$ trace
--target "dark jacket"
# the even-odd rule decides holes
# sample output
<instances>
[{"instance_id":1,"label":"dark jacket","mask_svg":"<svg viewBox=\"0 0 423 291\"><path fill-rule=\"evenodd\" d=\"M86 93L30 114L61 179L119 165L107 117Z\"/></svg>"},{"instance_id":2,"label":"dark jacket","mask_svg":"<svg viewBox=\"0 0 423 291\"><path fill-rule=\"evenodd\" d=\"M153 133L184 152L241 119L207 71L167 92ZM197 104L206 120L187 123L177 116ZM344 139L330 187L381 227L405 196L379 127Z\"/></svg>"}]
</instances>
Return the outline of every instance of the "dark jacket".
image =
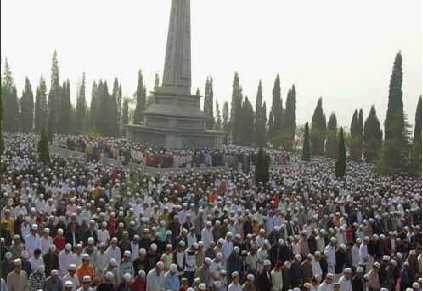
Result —
<instances>
[{"instance_id":1,"label":"dark jacket","mask_svg":"<svg viewBox=\"0 0 423 291\"><path fill-rule=\"evenodd\" d=\"M303 279L303 272L301 267L299 263L292 263L290 270L290 274L292 282L293 287L300 287L302 283Z\"/></svg>"},{"instance_id":2,"label":"dark jacket","mask_svg":"<svg viewBox=\"0 0 423 291\"><path fill-rule=\"evenodd\" d=\"M263 270L263 272L259 275L258 280L258 286L257 286L259 291L267 291L272 289L272 282L271 275L270 271Z\"/></svg>"}]
</instances>

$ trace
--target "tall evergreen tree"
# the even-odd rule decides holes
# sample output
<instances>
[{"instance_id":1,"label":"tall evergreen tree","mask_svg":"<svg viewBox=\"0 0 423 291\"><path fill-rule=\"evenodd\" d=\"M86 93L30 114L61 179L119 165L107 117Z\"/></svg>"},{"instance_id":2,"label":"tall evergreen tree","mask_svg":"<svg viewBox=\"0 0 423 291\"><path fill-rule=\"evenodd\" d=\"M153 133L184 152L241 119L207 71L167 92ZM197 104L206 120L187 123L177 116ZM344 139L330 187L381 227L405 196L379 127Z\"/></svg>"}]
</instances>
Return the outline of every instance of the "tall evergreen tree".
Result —
<instances>
[{"instance_id":1,"label":"tall evergreen tree","mask_svg":"<svg viewBox=\"0 0 423 291\"><path fill-rule=\"evenodd\" d=\"M310 145L311 147L310 141L310 137L309 126L308 121L305 125L304 138L303 137L302 155L302 160L308 162L309 162L311 157L311 152Z\"/></svg>"},{"instance_id":2,"label":"tall evergreen tree","mask_svg":"<svg viewBox=\"0 0 423 291\"><path fill-rule=\"evenodd\" d=\"M143 121L143 116L142 112L145 110L146 100L146 89L144 83L142 72L143 71L139 70L138 75L138 82L136 94L136 106L134 114L134 124L141 124Z\"/></svg>"},{"instance_id":3,"label":"tall evergreen tree","mask_svg":"<svg viewBox=\"0 0 423 291\"><path fill-rule=\"evenodd\" d=\"M92 88L92 92L90 108L90 125L91 129L95 131L97 128L97 115L99 115L99 111L98 113L99 107L99 101L98 86L95 80L93 82Z\"/></svg>"},{"instance_id":4,"label":"tall evergreen tree","mask_svg":"<svg viewBox=\"0 0 423 291\"><path fill-rule=\"evenodd\" d=\"M403 77L402 72L402 56L400 52L396 56L393 67L390 81L388 107L385 122L385 139L380 156L380 160L378 166L379 171L383 173L397 173L406 171L409 161L409 124L408 124L403 110L402 91L402 81Z\"/></svg>"},{"instance_id":5,"label":"tall evergreen tree","mask_svg":"<svg viewBox=\"0 0 423 291\"><path fill-rule=\"evenodd\" d=\"M51 84L50 91L48 95L48 117L49 115L48 124L49 130L54 133L57 132L58 127L59 123L59 115L61 111L61 103L60 105L61 97L61 93L59 73L59 67L57 53L58 52L54 51L53 56L52 62L51 77Z\"/></svg>"},{"instance_id":6,"label":"tall evergreen tree","mask_svg":"<svg viewBox=\"0 0 423 291\"><path fill-rule=\"evenodd\" d=\"M39 159L45 164L47 164L49 161L49 152L48 141L48 137L46 133L45 129L42 129L41 134L41 138L38 145Z\"/></svg>"},{"instance_id":7,"label":"tall evergreen tree","mask_svg":"<svg viewBox=\"0 0 423 291\"><path fill-rule=\"evenodd\" d=\"M269 174L270 160L270 156L261 148L260 148L257 155L255 165L255 177L256 185L262 184L266 184L269 180L270 175Z\"/></svg>"},{"instance_id":8,"label":"tall evergreen tree","mask_svg":"<svg viewBox=\"0 0 423 291\"><path fill-rule=\"evenodd\" d=\"M385 140L389 140L394 137L398 138L398 133L400 136L402 131L399 133L394 131L392 127L397 127L395 123L402 122L402 120L397 120L402 117L403 108L402 95L402 83L403 79L402 66L402 56L401 52L398 52L395 59L393 67L390 81L388 101L388 105L385 122Z\"/></svg>"},{"instance_id":9,"label":"tall evergreen tree","mask_svg":"<svg viewBox=\"0 0 423 291\"><path fill-rule=\"evenodd\" d=\"M342 127L340 130L339 145L339 157L335 165L335 175L337 178L341 178L345 176L346 172L346 150L344 134Z\"/></svg>"},{"instance_id":10,"label":"tall evergreen tree","mask_svg":"<svg viewBox=\"0 0 423 291\"><path fill-rule=\"evenodd\" d=\"M312 155L317 155L321 156L324 155L324 148L326 136L326 117L323 108L322 102L322 98L319 98L318 103L316 107L312 117L311 140L311 151Z\"/></svg>"},{"instance_id":11,"label":"tall evergreen tree","mask_svg":"<svg viewBox=\"0 0 423 291\"><path fill-rule=\"evenodd\" d=\"M261 113L260 132L258 142L258 146L263 147L265 147L267 143L267 107L266 102L263 102L263 105L261 109Z\"/></svg>"},{"instance_id":12,"label":"tall evergreen tree","mask_svg":"<svg viewBox=\"0 0 423 291\"><path fill-rule=\"evenodd\" d=\"M122 124L129 124L129 100L128 98L124 98L123 100L122 111Z\"/></svg>"},{"instance_id":13,"label":"tall evergreen tree","mask_svg":"<svg viewBox=\"0 0 423 291\"><path fill-rule=\"evenodd\" d=\"M4 126L4 130L11 132L16 132L20 130L20 119L19 106L16 87L15 86L11 70L10 69L6 58L5 62L2 81L2 90L1 92L3 100L4 112L3 110L4 117L3 118Z\"/></svg>"},{"instance_id":14,"label":"tall evergreen tree","mask_svg":"<svg viewBox=\"0 0 423 291\"><path fill-rule=\"evenodd\" d=\"M223 106L222 113L222 126L224 131L228 133L229 133L230 127L229 110L229 106L227 101L225 101Z\"/></svg>"},{"instance_id":15,"label":"tall evergreen tree","mask_svg":"<svg viewBox=\"0 0 423 291\"><path fill-rule=\"evenodd\" d=\"M379 152L382 141L382 132L380 128L380 123L378 118L376 114L375 106L372 106L369 112L369 114L364 124L363 137L364 146L364 150L363 154L366 161L371 162L375 160Z\"/></svg>"},{"instance_id":16,"label":"tall evergreen tree","mask_svg":"<svg viewBox=\"0 0 423 291\"><path fill-rule=\"evenodd\" d=\"M222 117L220 111L218 102L216 100L216 118L215 129L218 130L222 130Z\"/></svg>"},{"instance_id":17,"label":"tall evergreen tree","mask_svg":"<svg viewBox=\"0 0 423 291\"><path fill-rule=\"evenodd\" d=\"M412 158L410 167L409 172L412 174L421 175L422 171L422 96L420 95L417 106L415 116L414 130L413 141Z\"/></svg>"},{"instance_id":18,"label":"tall evergreen tree","mask_svg":"<svg viewBox=\"0 0 423 291\"><path fill-rule=\"evenodd\" d=\"M283 127L284 115L283 102L281 96L281 92L280 79L279 74L278 74L275 80L273 90L273 101L272 106L271 113L273 116L273 120L271 132L269 129L269 135L270 133L272 137L277 132L281 131Z\"/></svg>"},{"instance_id":19,"label":"tall evergreen tree","mask_svg":"<svg viewBox=\"0 0 423 291\"><path fill-rule=\"evenodd\" d=\"M356 109L353 114L350 128L349 147L350 158L354 160L361 160L362 154L362 146L360 146L362 143L362 131L363 127L360 123L362 122L362 110L360 110L361 114L361 117L359 117L359 111Z\"/></svg>"},{"instance_id":20,"label":"tall evergreen tree","mask_svg":"<svg viewBox=\"0 0 423 291\"><path fill-rule=\"evenodd\" d=\"M239 119L240 117L240 124L239 139L238 143L242 145L250 146L252 145L254 141L254 137L251 133L251 129L254 128L254 118L255 116L253 108L247 96L246 96L242 105L242 110L241 108Z\"/></svg>"},{"instance_id":21,"label":"tall evergreen tree","mask_svg":"<svg viewBox=\"0 0 423 291\"><path fill-rule=\"evenodd\" d=\"M327 130L327 136L326 145L325 156L329 158L336 159L340 158L339 157L339 144L337 132L337 121L336 116L334 112L332 112L329 118Z\"/></svg>"},{"instance_id":22,"label":"tall evergreen tree","mask_svg":"<svg viewBox=\"0 0 423 291\"><path fill-rule=\"evenodd\" d=\"M289 90L287 95L284 116L283 126L282 133L284 145L284 148L290 151L293 149L293 143L295 138L296 124L296 97L295 84Z\"/></svg>"},{"instance_id":23,"label":"tall evergreen tree","mask_svg":"<svg viewBox=\"0 0 423 291\"><path fill-rule=\"evenodd\" d=\"M64 82L63 81L63 86L61 88L61 92L60 97L61 95L60 105L59 124L58 128L57 129L58 132L63 134L67 134L70 132L71 126L71 115L72 107L70 97L70 81L68 80Z\"/></svg>"},{"instance_id":24,"label":"tall evergreen tree","mask_svg":"<svg viewBox=\"0 0 423 291\"><path fill-rule=\"evenodd\" d=\"M205 87L204 108L204 112L207 118L206 123L206 129L212 129L214 126L214 122L213 101L213 80L211 77L207 77Z\"/></svg>"},{"instance_id":25,"label":"tall evergreen tree","mask_svg":"<svg viewBox=\"0 0 423 291\"><path fill-rule=\"evenodd\" d=\"M86 127L87 110L86 91L86 80L85 71L82 76L81 83L79 87L77 89L76 112L76 131L77 133L81 133L85 131Z\"/></svg>"},{"instance_id":26,"label":"tall evergreen tree","mask_svg":"<svg viewBox=\"0 0 423 291\"><path fill-rule=\"evenodd\" d=\"M0 156L2 156L5 147L4 143L3 130L3 100L2 87L3 87L1 83L0 84Z\"/></svg>"},{"instance_id":27,"label":"tall evergreen tree","mask_svg":"<svg viewBox=\"0 0 423 291\"><path fill-rule=\"evenodd\" d=\"M256 96L255 116L255 123L254 132L257 144L260 144L260 133L262 121L262 107L263 103L262 98L263 100L262 91L262 82L260 79L259 83Z\"/></svg>"},{"instance_id":28,"label":"tall evergreen tree","mask_svg":"<svg viewBox=\"0 0 423 291\"><path fill-rule=\"evenodd\" d=\"M27 133L31 132L33 130L34 114L34 101L33 94L30 82L28 78L26 76L25 81L25 88L22 94L22 96L20 102L21 111L20 112L21 119L20 120L21 127L21 131Z\"/></svg>"},{"instance_id":29,"label":"tall evergreen tree","mask_svg":"<svg viewBox=\"0 0 423 291\"><path fill-rule=\"evenodd\" d=\"M116 98L117 105L118 119L118 124L122 124L122 91L121 84L119 84L119 86ZM147 109L147 105L146 103L146 107Z\"/></svg>"},{"instance_id":30,"label":"tall evergreen tree","mask_svg":"<svg viewBox=\"0 0 423 291\"><path fill-rule=\"evenodd\" d=\"M240 138L242 134L242 110L243 98L242 89L240 85L239 76L237 72L235 72L233 84L233 88L231 108L231 127L232 141L235 145L240 143Z\"/></svg>"},{"instance_id":31,"label":"tall evergreen tree","mask_svg":"<svg viewBox=\"0 0 423 291\"><path fill-rule=\"evenodd\" d=\"M46 129L48 122L48 115L47 92L47 88L45 80L42 76L40 79L40 81L36 91L35 117L34 124L35 122L35 132L40 133L41 133L42 129Z\"/></svg>"},{"instance_id":32,"label":"tall evergreen tree","mask_svg":"<svg viewBox=\"0 0 423 291\"><path fill-rule=\"evenodd\" d=\"M118 108L119 88L119 83L117 78L115 78L113 86L111 98L109 106L110 106L110 116L112 124L112 127L110 131L111 135L116 136L118 135L118 123L120 123L119 116Z\"/></svg>"}]
</instances>

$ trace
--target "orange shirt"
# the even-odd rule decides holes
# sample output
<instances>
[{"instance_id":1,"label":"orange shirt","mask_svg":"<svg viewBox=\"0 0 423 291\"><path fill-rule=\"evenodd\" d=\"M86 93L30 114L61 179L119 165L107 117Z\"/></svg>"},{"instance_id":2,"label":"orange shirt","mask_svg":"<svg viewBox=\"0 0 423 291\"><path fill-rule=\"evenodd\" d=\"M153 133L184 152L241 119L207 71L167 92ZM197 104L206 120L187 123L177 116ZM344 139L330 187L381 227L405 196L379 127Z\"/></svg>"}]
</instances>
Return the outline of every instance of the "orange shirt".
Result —
<instances>
[{"instance_id":1,"label":"orange shirt","mask_svg":"<svg viewBox=\"0 0 423 291\"><path fill-rule=\"evenodd\" d=\"M214 203L217 199L217 195L214 191L210 193L209 197L210 203Z\"/></svg>"},{"instance_id":2,"label":"orange shirt","mask_svg":"<svg viewBox=\"0 0 423 291\"><path fill-rule=\"evenodd\" d=\"M92 280L94 279L94 275L95 275L94 271L94 267L90 264L89 264L85 266L82 263L81 265L77 267L76 274L80 281L81 282L83 282L83 277L86 276L90 276Z\"/></svg>"}]
</instances>

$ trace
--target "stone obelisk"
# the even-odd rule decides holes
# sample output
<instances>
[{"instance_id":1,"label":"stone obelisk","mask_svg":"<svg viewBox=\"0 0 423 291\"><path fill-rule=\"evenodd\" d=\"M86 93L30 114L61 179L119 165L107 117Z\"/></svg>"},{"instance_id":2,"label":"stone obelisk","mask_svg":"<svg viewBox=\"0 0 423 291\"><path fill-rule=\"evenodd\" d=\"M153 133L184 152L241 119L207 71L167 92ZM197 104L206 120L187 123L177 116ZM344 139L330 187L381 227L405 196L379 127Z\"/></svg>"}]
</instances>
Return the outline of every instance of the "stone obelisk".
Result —
<instances>
[{"instance_id":1,"label":"stone obelisk","mask_svg":"<svg viewBox=\"0 0 423 291\"><path fill-rule=\"evenodd\" d=\"M166 48L166 55L162 86L165 91L171 91L178 94L185 95L191 95L191 39L190 16L190 0L172 0L172 5L171 9L168 33Z\"/></svg>"},{"instance_id":2,"label":"stone obelisk","mask_svg":"<svg viewBox=\"0 0 423 291\"><path fill-rule=\"evenodd\" d=\"M139 142L145 144L173 148L220 148L222 145L224 133L205 130L206 115L200 108L200 96L191 95L191 39L190 16L190 0L172 0L168 34L167 38L165 62L162 85L156 88L152 93L154 97L153 102L143 113L143 125L126 125L126 132L128 140Z\"/></svg>"}]
</instances>

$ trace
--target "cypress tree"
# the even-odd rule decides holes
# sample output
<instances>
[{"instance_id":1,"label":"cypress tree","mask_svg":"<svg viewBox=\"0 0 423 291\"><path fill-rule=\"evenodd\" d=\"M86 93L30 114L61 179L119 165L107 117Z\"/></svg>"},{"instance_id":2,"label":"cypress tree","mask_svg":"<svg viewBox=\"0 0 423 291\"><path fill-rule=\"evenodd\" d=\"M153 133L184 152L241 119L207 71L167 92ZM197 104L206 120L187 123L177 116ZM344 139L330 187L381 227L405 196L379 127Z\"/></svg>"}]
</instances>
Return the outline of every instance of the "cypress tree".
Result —
<instances>
[{"instance_id":1,"label":"cypress tree","mask_svg":"<svg viewBox=\"0 0 423 291\"><path fill-rule=\"evenodd\" d=\"M248 146L252 145L254 141L254 137L251 133L251 129L254 128L254 118L255 116L253 108L247 96L246 96L242 105L242 110L241 108L239 119L240 117L240 129L239 144Z\"/></svg>"},{"instance_id":2,"label":"cypress tree","mask_svg":"<svg viewBox=\"0 0 423 291\"><path fill-rule=\"evenodd\" d=\"M3 86L0 82L0 157L3 153L4 149L5 145L4 147L3 129L3 93Z\"/></svg>"},{"instance_id":3,"label":"cypress tree","mask_svg":"<svg viewBox=\"0 0 423 291\"><path fill-rule=\"evenodd\" d=\"M329 158L336 159L340 158L339 157L339 144L337 132L337 121L336 116L334 112L332 112L329 118L327 132L326 148L325 152L325 156Z\"/></svg>"},{"instance_id":4,"label":"cypress tree","mask_svg":"<svg viewBox=\"0 0 423 291\"><path fill-rule=\"evenodd\" d=\"M142 112L145 110L146 100L146 90L143 79L142 71L140 70L139 69L138 76L138 82L136 94L136 106L134 114L134 124L141 124L143 121L143 116Z\"/></svg>"},{"instance_id":5,"label":"cypress tree","mask_svg":"<svg viewBox=\"0 0 423 291\"><path fill-rule=\"evenodd\" d=\"M116 136L118 135L118 123L120 123L119 118L118 106L119 90L120 86L117 78L116 79L115 77L113 86L112 93L109 106L111 122L111 135Z\"/></svg>"},{"instance_id":6,"label":"cypress tree","mask_svg":"<svg viewBox=\"0 0 423 291\"><path fill-rule=\"evenodd\" d=\"M59 124L59 117L61 105L60 103L61 99L61 93L59 73L59 69L57 53L58 52L54 51L53 56L52 62L51 77L51 84L50 91L48 95L48 126L51 132L53 133L57 132L57 128Z\"/></svg>"},{"instance_id":7,"label":"cypress tree","mask_svg":"<svg viewBox=\"0 0 423 291\"><path fill-rule=\"evenodd\" d=\"M46 128L48 123L48 114L47 93L47 89L45 79L41 76L39 84L36 91L35 115L35 121L34 119L35 127L35 132L40 133L41 133L42 129Z\"/></svg>"},{"instance_id":8,"label":"cypress tree","mask_svg":"<svg viewBox=\"0 0 423 291\"><path fill-rule=\"evenodd\" d=\"M388 107L385 122L385 140L383 145L379 163L378 170L383 173L398 173L406 171L409 163L409 124L408 124L403 110L402 93L402 57L400 51L396 56L393 67L390 82L388 102Z\"/></svg>"},{"instance_id":9,"label":"cypress tree","mask_svg":"<svg viewBox=\"0 0 423 291\"><path fill-rule=\"evenodd\" d=\"M340 131L339 144L339 158L336 163L335 166L335 175L337 178L341 178L345 176L346 172L346 149L344 135L343 129L341 127Z\"/></svg>"},{"instance_id":10,"label":"cypress tree","mask_svg":"<svg viewBox=\"0 0 423 291\"><path fill-rule=\"evenodd\" d=\"M85 131L86 127L87 108L86 93L86 80L85 71L82 76L81 83L77 90L76 111L76 131L77 133L81 133Z\"/></svg>"},{"instance_id":11,"label":"cypress tree","mask_svg":"<svg viewBox=\"0 0 423 291\"><path fill-rule=\"evenodd\" d=\"M414 133L413 138L413 143L412 158L409 173L417 175L421 175L422 169L422 96L420 96L418 102L415 115Z\"/></svg>"},{"instance_id":12,"label":"cypress tree","mask_svg":"<svg viewBox=\"0 0 423 291\"><path fill-rule=\"evenodd\" d=\"M275 80L273 90L273 100L272 107L271 111L273 116L272 131L269 130L269 132L272 136L276 133L282 130L283 126L284 116L283 101L282 103L281 92L280 79L279 74L278 74Z\"/></svg>"},{"instance_id":13,"label":"cypress tree","mask_svg":"<svg viewBox=\"0 0 423 291\"><path fill-rule=\"evenodd\" d=\"M305 125L304 138L303 137L302 155L302 160L308 162L309 162L311 157L311 153L310 146L311 146L310 141L310 137L309 126L308 121Z\"/></svg>"},{"instance_id":14,"label":"cypress tree","mask_svg":"<svg viewBox=\"0 0 423 291\"><path fill-rule=\"evenodd\" d=\"M260 132L259 144L257 144L261 147L265 147L266 145L267 135L267 131L266 127L267 123L267 107L266 102L263 102L263 105L261 109L261 117Z\"/></svg>"},{"instance_id":15,"label":"cypress tree","mask_svg":"<svg viewBox=\"0 0 423 291\"><path fill-rule=\"evenodd\" d=\"M42 129L41 136L41 138L38 145L39 159L45 164L47 164L49 161L49 152L48 141L49 139L45 131L45 129Z\"/></svg>"},{"instance_id":16,"label":"cypress tree","mask_svg":"<svg viewBox=\"0 0 423 291\"><path fill-rule=\"evenodd\" d=\"M22 132L28 133L32 131L33 127L34 115L34 100L31 85L29 80L26 76L25 81L25 88L22 94L22 96L20 102L21 111L20 114L21 118L20 119L21 128Z\"/></svg>"},{"instance_id":17,"label":"cypress tree","mask_svg":"<svg viewBox=\"0 0 423 291\"><path fill-rule=\"evenodd\" d=\"M61 89L61 95L60 106L59 123L59 127L57 128L58 132L64 134L68 134L70 130L71 124L71 113L72 107L70 97L70 83L68 79L67 81L63 82L63 85Z\"/></svg>"},{"instance_id":18,"label":"cypress tree","mask_svg":"<svg viewBox=\"0 0 423 291\"><path fill-rule=\"evenodd\" d=\"M239 144L241 139L242 131L242 112L243 98L242 89L240 85L239 76L237 72L235 72L233 84L232 102L231 107L231 125L232 142L235 144Z\"/></svg>"},{"instance_id":19,"label":"cypress tree","mask_svg":"<svg viewBox=\"0 0 423 291\"><path fill-rule=\"evenodd\" d=\"M254 132L257 144L261 144L261 139L260 132L261 134L262 114L262 82L260 79L259 83L256 96L255 116L255 121Z\"/></svg>"},{"instance_id":20,"label":"cypress tree","mask_svg":"<svg viewBox=\"0 0 423 291\"><path fill-rule=\"evenodd\" d=\"M220 111L218 102L216 100L216 118L215 129L218 130L222 130L222 117Z\"/></svg>"},{"instance_id":21,"label":"cypress tree","mask_svg":"<svg viewBox=\"0 0 423 291\"><path fill-rule=\"evenodd\" d=\"M128 98L124 98L123 104L122 107L122 124L128 124L129 122L129 100Z\"/></svg>"},{"instance_id":22,"label":"cypress tree","mask_svg":"<svg viewBox=\"0 0 423 291\"><path fill-rule=\"evenodd\" d=\"M11 70L10 69L6 58L5 62L2 81L2 90L4 111L3 110L4 118L3 116L4 127L4 131L15 132L19 131L20 127L19 125L20 121L19 105L18 101L17 92L14 82Z\"/></svg>"},{"instance_id":23,"label":"cypress tree","mask_svg":"<svg viewBox=\"0 0 423 291\"><path fill-rule=\"evenodd\" d=\"M403 79L402 66L402 57L401 52L398 52L395 58L390 81L388 100L388 105L385 122L385 140L390 140L391 138L398 137L398 133L392 129L396 127L396 123L402 122L401 117L403 111L402 92L402 83ZM396 112L402 112L399 114Z\"/></svg>"},{"instance_id":24,"label":"cypress tree","mask_svg":"<svg viewBox=\"0 0 423 291\"><path fill-rule=\"evenodd\" d=\"M326 136L326 118L325 114L323 110L322 102L322 98L319 98L318 103L316 107L312 117L311 140L311 154L315 155L324 156L324 148Z\"/></svg>"},{"instance_id":25,"label":"cypress tree","mask_svg":"<svg viewBox=\"0 0 423 291\"><path fill-rule=\"evenodd\" d=\"M214 126L214 122L213 101L213 80L211 77L207 77L205 87L204 109L204 112L207 118L206 123L206 129L212 129Z\"/></svg>"},{"instance_id":26,"label":"cypress tree","mask_svg":"<svg viewBox=\"0 0 423 291\"><path fill-rule=\"evenodd\" d=\"M380 128L380 122L376 114L375 106L372 106L370 110L369 114L364 124L363 137L364 146L364 150L363 154L366 161L371 162L375 160L379 152L382 141L382 132Z\"/></svg>"},{"instance_id":27,"label":"cypress tree","mask_svg":"<svg viewBox=\"0 0 423 291\"><path fill-rule=\"evenodd\" d=\"M92 88L92 92L90 108L90 126L92 130L96 131L97 129L97 119L99 103L98 90L98 86L95 80L93 82Z\"/></svg>"},{"instance_id":28,"label":"cypress tree","mask_svg":"<svg viewBox=\"0 0 423 291\"><path fill-rule=\"evenodd\" d=\"M230 122L229 117L229 106L227 101L225 101L223 106L222 113L222 122L223 130L228 133L229 133Z\"/></svg>"},{"instance_id":29,"label":"cypress tree","mask_svg":"<svg viewBox=\"0 0 423 291\"><path fill-rule=\"evenodd\" d=\"M350 158L354 160L359 160L360 158L359 139L360 141L359 132L359 118L358 116L359 114L357 109L356 108L353 114L350 129L349 145L350 153Z\"/></svg>"},{"instance_id":30,"label":"cypress tree","mask_svg":"<svg viewBox=\"0 0 423 291\"><path fill-rule=\"evenodd\" d=\"M296 125L296 97L295 84L289 90L287 95L284 116L283 128L282 132L284 143L284 149L291 151L293 148L293 142L295 137Z\"/></svg>"},{"instance_id":31,"label":"cypress tree","mask_svg":"<svg viewBox=\"0 0 423 291\"><path fill-rule=\"evenodd\" d=\"M256 185L259 185L260 183L265 184L269 181L269 176L270 178L269 172L270 162L270 158L265 151L261 148L260 148L258 152L256 157L255 168L255 177Z\"/></svg>"}]
</instances>

